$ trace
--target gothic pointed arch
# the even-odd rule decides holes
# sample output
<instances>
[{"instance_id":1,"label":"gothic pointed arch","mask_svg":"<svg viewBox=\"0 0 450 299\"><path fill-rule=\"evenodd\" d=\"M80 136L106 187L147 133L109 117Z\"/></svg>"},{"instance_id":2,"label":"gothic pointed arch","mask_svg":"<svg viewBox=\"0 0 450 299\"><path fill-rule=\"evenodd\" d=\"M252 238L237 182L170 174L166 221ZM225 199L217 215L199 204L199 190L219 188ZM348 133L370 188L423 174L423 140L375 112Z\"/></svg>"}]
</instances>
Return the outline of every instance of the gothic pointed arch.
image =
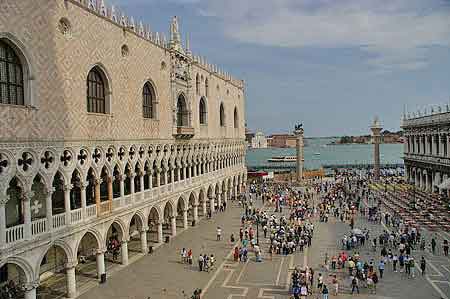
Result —
<instances>
[{"instance_id":1,"label":"gothic pointed arch","mask_svg":"<svg viewBox=\"0 0 450 299\"><path fill-rule=\"evenodd\" d=\"M219 113L219 117L220 127L225 127L226 125L226 121L225 116L226 118L224 104L222 103L220 104Z\"/></svg>"},{"instance_id":2,"label":"gothic pointed arch","mask_svg":"<svg viewBox=\"0 0 450 299\"><path fill-rule=\"evenodd\" d=\"M235 107L234 110L234 128L239 128L239 117L237 107Z\"/></svg>"},{"instance_id":3,"label":"gothic pointed arch","mask_svg":"<svg viewBox=\"0 0 450 299\"><path fill-rule=\"evenodd\" d=\"M205 97L201 97L200 99L199 106L199 122L202 126L203 125L207 124L207 110L206 101Z\"/></svg>"},{"instance_id":4,"label":"gothic pointed arch","mask_svg":"<svg viewBox=\"0 0 450 299\"><path fill-rule=\"evenodd\" d=\"M149 119L154 119L156 118L156 114L157 100L155 89L153 85L150 81L147 81L144 85L142 93L143 103L143 117Z\"/></svg>"},{"instance_id":5,"label":"gothic pointed arch","mask_svg":"<svg viewBox=\"0 0 450 299\"><path fill-rule=\"evenodd\" d=\"M187 101L184 95L180 94L178 97L177 102L177 126L180 127L185 127L189 126L189 114L187 105Z\"/></svg>"}]
</instances>

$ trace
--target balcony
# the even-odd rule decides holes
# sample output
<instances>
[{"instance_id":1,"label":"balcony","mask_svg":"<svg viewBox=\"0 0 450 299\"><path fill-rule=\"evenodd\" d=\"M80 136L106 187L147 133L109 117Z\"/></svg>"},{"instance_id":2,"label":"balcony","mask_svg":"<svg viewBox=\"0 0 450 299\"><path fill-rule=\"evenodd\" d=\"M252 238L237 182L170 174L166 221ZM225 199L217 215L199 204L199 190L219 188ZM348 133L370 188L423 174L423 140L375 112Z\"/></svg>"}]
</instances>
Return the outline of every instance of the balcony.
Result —
<instances>
[{"instance_id":1,"label":"balcony","mask_svg":"<svg viewBox=\"0 0 450 299\"><path fill-rule=\"evenodd\" d=\"M175 129L173 134L175 138L180 139L189 139L193 137L195 133L194 129L193 127L177 126Z\"/></svg>"}]
</instances>

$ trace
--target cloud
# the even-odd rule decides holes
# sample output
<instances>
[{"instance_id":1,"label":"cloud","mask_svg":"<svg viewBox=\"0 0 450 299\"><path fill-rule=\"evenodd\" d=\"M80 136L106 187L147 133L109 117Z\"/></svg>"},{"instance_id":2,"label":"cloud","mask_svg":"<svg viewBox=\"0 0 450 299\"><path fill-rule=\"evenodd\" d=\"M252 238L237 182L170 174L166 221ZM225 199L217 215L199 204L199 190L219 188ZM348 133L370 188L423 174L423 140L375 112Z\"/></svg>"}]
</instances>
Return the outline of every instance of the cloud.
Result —
<instances>
[{"instance_id":1,"label":"cloud","mask_svg":"<svg viewBox=\"0 0 450 299\"><path fill-rule=\"evenodd\" d=\"M196 4L199 14L219 20L227 37L242 42L261 45L295 48L309 47L328 48L356 48L366 53L368 65L387 70L397 69L412 70L425 67L428 62L429 48L437 46L450 47L450 6L447 2L439 0L341 0L337 1L327 0L197 0ZM173 0L182 2L187 0Z\"/></svg>"}]
</instances>

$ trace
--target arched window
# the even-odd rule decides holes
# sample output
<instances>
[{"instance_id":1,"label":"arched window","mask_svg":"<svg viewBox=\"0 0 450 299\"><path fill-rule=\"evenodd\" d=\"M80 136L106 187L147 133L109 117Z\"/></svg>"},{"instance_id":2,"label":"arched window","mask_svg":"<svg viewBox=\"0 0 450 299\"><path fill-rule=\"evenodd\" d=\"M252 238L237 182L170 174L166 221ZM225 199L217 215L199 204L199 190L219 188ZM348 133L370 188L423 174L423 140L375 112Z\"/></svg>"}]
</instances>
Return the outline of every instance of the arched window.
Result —
<instances>
[{"instance_id":1,"label":"arched window","mask_svg":"<svg viewBox=\"0 0 450 299\"><path fill-rule=\"evenodd\" d=\"M143 117L146 118L153 118L155 117L155 113L154 109L155 107L154 103L156 98L154 89L152 85L148 82L144 85L143 92Z\"/></svg>"},{"instance_id":2,"label":"arched window","mask_svg":"<svg viewBox=\"0 0 450 299\"><path fill-rule=\"evenodd\" d=\"M239 126L239 119L238 114L237 107L235 107L234 112L234 128L238 128Z\"/></svg>"},{"instance_id":3,"label":"arched window","mask_svg":"<svg viewBox=\"0 0 450 299\"><path fill-rule=\"evenodd\" d=\"M183 95L181 95L178 97L177 106L177 126L180 127L184 127L188 126L188 113L187 108L186 101Z\"/></svg>"},{"instance_id":4,"label":"arched window","mask_svg":"<svg viewBox=\"0 0 450 299\"><path fill-rule=\"evenodd\" d=\"M224 107L222 102L220 105L220 126L223 127L225 126L225 112Z\"/></svg>"},{"instance_id":5,"label":"arched window","mask_svg":"<svg viewBox=\"0 0 450 299\"><path fill-rule=\"evenodd\" d=\"M199 95L200 93L200 79L198 73L196 76L196 94Z\"/></svg>"},{"instance_id":6,"label":"arched window","mask_svg":"<svg viewBox=\"0 0 450 299\"><path fill-rule=\"evenodd\" d=\"M203 97L200 99L199 108L199 118L200 124L206 124L207 122L207 115L206 102L204 98Z\"/></svg>"},{"instance_id":7,"label":"arched window","mask_svg":"<svg viewBox=\"0 0 450 299\"><path fill-rule=\"evenodd\" d=\"M13 48L3 41L0 40L0 103L7 104L20 105L24 105L24 87L23 70L21 62L19 58L15 52Z\"/></svg>"},{"instance_id":8,"label":"arched window","mask_svg":"<svg viewBox=\"0 0 450 299\"><path fill-rule=\"evenodd\" d=\"M95 67L88 73L87 86L87 111L93 113L101 113L106 114L106 94L105 77L101 70L97 67Z\"/></svg>"},{"instance_id":9,"label":"arched window","mask_svg":"<svg viewBox=\"0 0 450 299\"><path fill-rule=\"evenodd\" d=\"M205 78L205 96L208 97L209 95L209 85L208 78Z\"/></svg>"}]
</instances>

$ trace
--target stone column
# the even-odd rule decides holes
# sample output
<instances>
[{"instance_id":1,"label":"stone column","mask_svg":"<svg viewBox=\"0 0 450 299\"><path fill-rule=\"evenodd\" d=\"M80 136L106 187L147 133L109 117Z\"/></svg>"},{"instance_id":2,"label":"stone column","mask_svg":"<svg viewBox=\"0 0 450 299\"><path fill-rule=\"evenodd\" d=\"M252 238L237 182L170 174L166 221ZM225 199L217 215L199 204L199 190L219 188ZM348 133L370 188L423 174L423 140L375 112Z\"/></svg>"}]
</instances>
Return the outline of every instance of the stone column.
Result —
<instances>
[{"instance_id":1,"label":"stone column","mask_svg":"<svg viewBox=\"0 0 450 299\"><path fill-rule=\"evenodd\" d=\"M148 228L142 228L140 231L141 250L141 251L143 254L147 254L148 252L147 235Z\"/></svg>"},{"instance_id":2,"label":"stone column","mask_svg":"<svg viewBox=\"0 0 450 299\"><path fill-rule=\"evenodd\" d=\"M436 138L434 134L432 134L431 137L431 155L435 155L436 153L436 146L435 144Z\"/></svg>"},{"instance_id":3,"label":"stone column","mask_svg":"<svg viewBox=\"0 0 450 299\"><path fill-rule=\"evenodd\" d=\"M123 240L121 243L121 249L122 265L128 265L128 240Z\"/></svg>"},{"instance_id":4,"label":"stone column","mask_svg":"<svg viewBox=\"0 0 450 299\"><path fill-rule=\"evenodd\" d=\"M207 213L207 203L205 198L202 203L203 215L203 217L205 217Z\"/></svg>"},{"instance_id":5,"label":"stone column","mask_svg":"<svg viewBox=\"0 0 450 299\"><path fill-rule=\"evenodd\" d=\"M113 183L112 177L108 176L107 179L107 191L109 206L109 211L112 211L113 205L113 186L112 181Z\"/></svg>"},{"instance_id":6,"label":"stone column","mask_svg":"<svg viewBox=\"0 0 450 299\"><path fill-rule=\"evenodd\" d=\"M46 211L47 227L47 231L49 232L53 230L53 224L52 205L52 195L56 188L52 187L51 190L47 191L46 196ZM2 244L1 239L0 237L0 244ZM2 218L1 216L0 214L0 218ZM1 227L1 223L0 225Z\"/></svg>"},{"instance_id":7,"label":"stone column","mask_svg":"<svg viewBox=\"0 0 450 299\"><path fill-rule=\"evenodd\" d=\"M187 167L187 176L190 180L191 176L191 167L190 163Z\"/></svg>"},{"instance_id":8,"label":"stone column","mask_svg":"<svg viewBox=\"0 0 450 299\"><path fill-rule=\"evenodd\" d=\"M34 282L30 283L26 283L23 288L24 292L24 298L27 299L36 299L37 297L36 291L39 284L40 283Z\"/></svg>"},{"instance_id":9,"label":"stone column","mask_svg":"<svg viewBox=\"0 0 450 299\"><path fill-rule=\"evenodd\" d=\"M211 213L214 213L215 211L215 199L214 201L215 197L213 195L210 199L210 207Z\"/></svg>"},{"instance_id":10,"label":"stone column","mask_svg":"<svg viewBox=\"0 0 450 299\"><path fill-rule=\"evenodd\" d=\"M194 164L193 171L193 176L196 177L197 175L197 168L196 164Z\"/></svg>"},{"instance_id":11,"label":"stone column","mask_svg":"<svg viewBox=\"0 0 450 299\"><path fill-rule=\"evenodd\" d=\"M303 151L303 145L304 147L303 139L304 129L300 126L296 126L294 131L294 135L297 137L296 140L296 178L297 182L300 182L303 178L303 156L304 158Z\"/></svg>"},{"instance_id":12,"label":"stone column","mask_svg":"<svg viewBox=\"0 0 450 299\"><path fill-rule=\"evenodd\" d=\"M159 222L157 225L158 242L159 243L163 243L163 226L162 222Z\"/></svg>"},{"instance_id":13,"label":"stone column","mask_svg":"<svg viewBox=\"0 0 450 299\"><path fill-rule=\"evenodd\" d=\"M183 213L183 228L188 228L188 210L184 210Z\"/></svg>"},{"instance_id":14,"label":"stone column","mask_svg":"<svg viewBox=\"0 0 450 299\"><path fill-rule=\"evenodd\" d=\"M98 251L96 257L97 267L97 271L98 277L99 279L102 274L106 273L105 266L104 255L104 251L100 250L102 251Z\"/></svg>"},{"instance_id":15,"label":"stone column","mask_svg":"<svg viewBox=\"0 0 450 299\"><path fill-rule=\"evenodd\" d=\"M70 192L73 187L73 185L71 184L66 184L64 187L64 195L65 211L65 215L66 225L69 225L71 221L71 216L70 211L71 213L70 200Z\"/></svg>"},{"instance_id":16,"label":"stone column","mask_svg":"<svg viewBox=\"0 0 450 299\"><path fill-rule=\"evenodd\" d=\"M144 192L145 188L144 190L144 176L143 172L141 172L139 173L140 185L140 192Z\"/></svg>"},{"instance_id":17,"label":"stone column","mask_svg":"<svg viewBox=\"0 0 450 299\"><path fill-rule=\"evenodd\" d=\"M95 200L97 208L97 215L100 215L100 212L102 212L100 208L100 202L101 204L100 197L100 183L101 183L100 179L95 179Z\"/></svg>"},{"instance_id":18,"label":"stone column","mask_svg":"<svg viewBox=\"0 0 450 299\"><path fill-rule=\"evenodd\" d=\"M175 180L175 172L173 168L170 170L171 175L170 173L171 177L171 184L174 184ZM177 167L177 171L178 172L178 169ZM177 175L179 174L177 173ZM178 178L179 180L179 177Z\"/></svg>"},{"instance_id":19,"label":"stone column","mask_svg":"<svg viewBox=\"0 0 450 299\"><path fill-rule=\"evenodd\" d=\"M379 151L381 140L381 132L382 128L377 117L376 117L371 127L373 144L374 144L374 179L379 182L380 174L380 149Z\"/></svg>"},{"instance_id":20,"label":"stone column","mask_svg":"<svg viewBox=\"0 0 450 299\"><path fill-rule=\"evenodd\" d=\"M120 197L122 197L123 199L124 195L124 183L125 179L124 175L120 175L120 176L119 180L120 178L119 184L120 182Z\"/></svg>"},{"instance_id":21,"label":"stone column","mask_svg":"<svg viewBox=\"0 0 450 299\"><path fill-rule=\"evenodd\" d=\"M172 237L176 236L177 232L176 223L176 218L177 217L173 216L171 218L171 235Z\"/></svg>"},{"instance_id":22,"label":"stone column","mask_svg":"<svg viewBox=\"0 0 450 299\"><path fill-rule=\"evenodd\" d=\"M217 201L218 207L219 211L220 209L220 208L222 201L222 192L221 194L220 192L216 194Z\"/></svg>"},{"instance_id":23,"label":"stone column","mask_svg":"<svg viewBox=\"0 0 450 299\"><path fill-rule=\"evenodd\" d=\"M238 187L236 184L234 187L234 195L235 199L238 199Z\"/></svg>"},{"instance_id":24,"label":"stone column","mask_svg":"<svg viewBox=\"0 0 450 299\"><path fill-rule=\"evenodd\" d=\"M66 265L66 271L67 297L70 298L75 298L77 294L76 287L76 279L75 266L73 265Z\"/></svg>"},{"instance_id":25,"label":"stone column","mask_svg":"<svg viewBox=\"0 0 450 299\"><path fill-rule=\"evenodd\" d=\"M154 172L150 171L148 173L149 177L148 175L149 183L149 189L152 189L153 187L153 173Z\"/></svg>"},{"instance_id":26,"label":"stone column","mask_svg":"<svg viewBox=\"0 0 450 299\"><path fill-rule=\"evenodd\" d=\"M156 185L157 183L156 187L160 187L161 183L161 175L159 169L156 173Z\"/></svg>"},{"instance_id":27,"label":"stone column","mask_svg":"<svg viewBox=\"0 0 450 299\"><path fill-rule=\"evenodd\" d=\"M80 185L80 196L81 200L82 214L82 218L85 219L86 217L86 209L87 205L86 200L86 187L87 187L86 183L82 182Z\"/></svg>"},{"instance_id":28,"label":"stone column","mask_svg":"<svg viewBox=\"0 0 450 299\"><path fill-rule=\"evenodd\" d=\"M164 171L164 184L167 185L168 183L168 179L167 181L168 174L167 176L168 172L166 171Z\"/></svg>"},{"instance_id":29,"label":"stone column","mask_svg":"<svg viewBox=\"0 0 450 299\"><path fill-rule=\"evenodd\" d=\"M136 176L136 175L137 174L134 173L130 174L130 193L131 195L135 193L135 187L134 180Z\"/></svg>"},{"instance_id":30,"label":"stone column","mask_svg":"<svg viewBox=\"0 0 450 299\"><path fill-rule=\"evenodd\" d=\"M4 248L6 245L6 213L5 208L6 204L9 199L9 196L7 195L2 195L4 194L0 195L0 248Z\"/></svg>"},{"instance_id":31,"label":"stone column","mask_svg":"<svg viewBox=\"0 0 450 299\"><path fill-rule=\"evenodd\" d=\"M183 180L186 180L186 167L183 167L182 172L183 176L182 174L183 177Z\"/></svg>"},{"instance_id":32,"label":"stone column","mask_svg":"<svg viewBox=\"0 0 450 299\"><path fill-rule=\"evenodd\" d=\"M193 218L196 223L197 223L198 219L198 205L195 205L192 207L193 211Z\"/></svg>"}]
</instances>

